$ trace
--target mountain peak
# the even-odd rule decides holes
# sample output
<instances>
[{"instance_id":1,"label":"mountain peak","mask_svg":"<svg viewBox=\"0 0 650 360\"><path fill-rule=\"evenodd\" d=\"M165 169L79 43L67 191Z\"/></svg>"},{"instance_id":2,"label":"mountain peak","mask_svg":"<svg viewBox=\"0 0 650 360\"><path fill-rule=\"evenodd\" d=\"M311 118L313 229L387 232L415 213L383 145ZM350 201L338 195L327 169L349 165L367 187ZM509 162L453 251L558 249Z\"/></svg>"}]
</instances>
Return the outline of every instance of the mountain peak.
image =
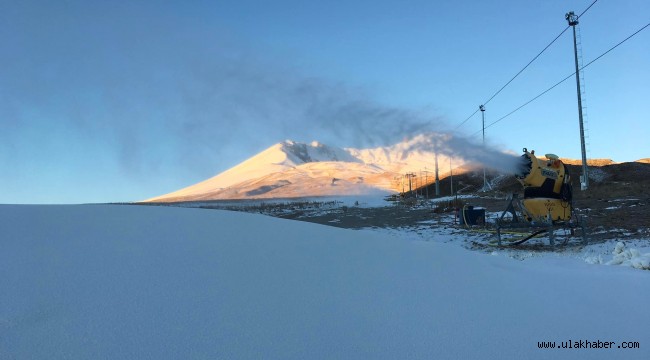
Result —
<instances>
[{"instance_id":1,"label":"mountain peak","mask_svg":"<svg viewBox=\"0 0 650 360\"><path fill-rule=\"evenodd\" d=\"M168 202L225 199L288 197L303 196L347 195L377 191L390 192L402 187L397 182L403 172L430 172L435 169L435 155L431 152L432 146L427 146L437 141L435 134L419 136L391 146L371 149L343 149L318 142L304 143L292 140L286 140L272 146L241 163L207 180L177 191L147 200ZM439 154L439 162L449 164L449 158ZM454 167L461 166L464 161L454 158Z\"/></svg>"},{"instance_id":2,"label":"mountain peak","mask_svg":"<svg viewBox=\"0 0 650 360\"><path fill-rule=\"evenodd\" d=\"M286 155L288 160L289 160L295 165L299 165L304 163L317 162L339 161L346 162L360 162L358 158L353 157L349 152L343 149L326 145L314 140L309 144L289 140L285 140L281 145L281 149Z\"/></svg>"}]
</instances>

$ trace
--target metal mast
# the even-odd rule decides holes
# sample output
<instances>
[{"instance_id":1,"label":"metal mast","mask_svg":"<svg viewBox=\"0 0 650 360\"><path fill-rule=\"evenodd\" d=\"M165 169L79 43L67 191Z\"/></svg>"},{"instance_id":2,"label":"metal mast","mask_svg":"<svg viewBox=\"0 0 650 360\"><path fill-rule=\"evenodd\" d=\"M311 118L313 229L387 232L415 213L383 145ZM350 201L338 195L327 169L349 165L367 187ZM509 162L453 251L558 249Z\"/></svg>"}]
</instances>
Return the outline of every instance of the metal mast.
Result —
<instances>
[{"instance_id":1,"label":"metal mast","mask_svg":"<svg viewBox=\"0 0 650 360\"><path fill-rule=\"evenodd\" d=\"M415 173L407 173L406 176L408 179L409 191L409 195L413 196L412 189L412 178L416 176Z\"/></svg>"},{"instance_id":2,"label":"metal mast","mask_svg":"<svg viewBox=\"0 0 650 360\"><path fill-rule=\"evenodd\" d=\"M436 148L435 159L435 194L436 196L440 196L439 179L438 157L438 153Z\"/></svg>"},{"instance_id":3,"label":"metal mast","mask_svg":"<svg viewBox=\"0 0 650 360\"><path fill-rule=\"evenodd\" d=\"M485 109L484 105L480 105L479 108L481 112L482 116L482 131L483 151L485 151L485 116L484 118ZM483 166L483 172L484 184L482 190L483 191L487 191L491 189L491 187L488 183L486 179L486 169L484 164Z\"/></svg>"},{"instance_id":4,"label":"metal mast","mask_svg":"<svg viewBox=\"0 0 650 360\"><path fill-rule=\"evenodd\" d=\"M586 190L588 187L588 171L586 155L586 151L584 131L582 103L579 70L580 72L578 57L578 53L576 35L576 29L575 27L578 23L578 17L571 11L566 14L565 18L568 22L569 26L571 26L573 30L574 54L575 60L577 91L578 99L579 121L580 135L582 159L582 174L580 179L581 185L581 190Z\"/></svg>"},{"instance_id":5,"label":"metal mast","mask_svg":"<svg viewBox=\"0 0 650 360\"><path fill-rule=\"evenodd\" d=\"M450 162L450 190L451 194L449 195L453 196L453 173L451 157L449 158Z\"/></svg>"},{"instance_id":6,"label":"metal mast","mask_svg":"<svg viewBox=\"0 0 650 360\"><path fill-rule=\"evenodd\" d=\"M425 183L426 195L426 199L429 199L429 193L428 189L429 189L428 177L428 173L429 173L426 166L425 167Z\"/></svg>"}]
</instances>

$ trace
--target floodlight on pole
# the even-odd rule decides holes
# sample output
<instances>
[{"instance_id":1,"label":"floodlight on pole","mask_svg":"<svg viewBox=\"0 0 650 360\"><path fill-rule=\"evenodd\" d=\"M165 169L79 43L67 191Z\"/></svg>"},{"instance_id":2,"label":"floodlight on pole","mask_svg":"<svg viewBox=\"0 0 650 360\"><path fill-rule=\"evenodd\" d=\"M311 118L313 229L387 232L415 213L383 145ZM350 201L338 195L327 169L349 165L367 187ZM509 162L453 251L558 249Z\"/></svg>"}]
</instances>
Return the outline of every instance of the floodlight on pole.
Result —
<instances>
[{"instance_id":1,"label":"floodlight on pole","mask_svg":"<svg viewBox=\"0 0 650 360\"><path fill-rule=\"evenodd\" d=\"M566 14L565 18L568 22L569 26L571 26L573 30L574 53L576 72L576 77L578 101L579 122L582 162L582 174L580 178L581 190L586 190L588 187L588 171L586 155L586 150L583 119L583 112L581 94L580 79L577 43L575 26L578 25L578 17L571 11Z\"/></svg>"},{"instance_id":2,"label":"floodlight on pole","mask_svg":"<svg viewBox=\"0 0 650 360\"><path fill-rule=\"evenodd\" d=\"M482 117L482 135L483 147L483 151L485 151L485 106L480 104L479 109L481 111ZM491 186L488 183L486 179L486 169L484 164L483 166L483 174L484 184L482 190L482 191L486 191L491 190Z\"/></svg>"}]
</instances>

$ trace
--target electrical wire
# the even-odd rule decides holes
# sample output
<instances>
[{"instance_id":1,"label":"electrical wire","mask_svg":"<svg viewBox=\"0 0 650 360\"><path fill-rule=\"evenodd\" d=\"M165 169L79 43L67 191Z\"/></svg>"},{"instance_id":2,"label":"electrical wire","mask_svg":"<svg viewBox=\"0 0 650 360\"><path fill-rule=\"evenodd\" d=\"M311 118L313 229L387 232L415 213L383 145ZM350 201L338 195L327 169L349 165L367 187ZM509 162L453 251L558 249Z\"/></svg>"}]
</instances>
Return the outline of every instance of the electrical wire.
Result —
<instances>
[{"instance_id":1,"label":"electrical wire","mask_svg":"<svg viewBox=\"0 0 650 360\"><path fill-rule=\"evenodd\" d=\"M489 124L485 126L485 130L486 129L499 122L503 120L534 101L550 91L575 75L575 72L568 76L558 82L538 95L523 104L500 118ZM480 134L481 130L472 135Z\"/></svg>"},{"instance_id":2,"label":"electrical wire","mask_svg":"<svg viewBox=\"0 0 650 360\"><path fill-rule=\"evenodd\" d=\"M559 34L541 51L527 64L513 77L495 93L486 101L482 105L486 105L504 89L514 80L526 69L540 56L559 38L571 27L568 26Z\"/></svg>"},{"instance_id":3,"label":"electrical wire","mask_svg":"<svg viewBox=\"0 0 650 360\"><path fill-rule=\"evenodd\" d=\"M511 115L550 91L564 82L575 75L577 73L573 71L573 73L567 76L552 86L525 103L490 124L485 126L485 130L486 129L499 122ZM601 58L613 50L627 41L631 38L650 26L650 23L648 23L632 34L609 49L579 69L581 71ZM483 130L480 130L471 136L478 134Z\"/></svg>"},{"instance_id":4,"label":"electrical wire","mask_svg":"<svg viewBox=\"0 0 650 360\"><path fill-rule=\"evenodd\" d=\"M571 27L567 26L545 47L517 73L504 85L487 100L488 101L483 102L483 105L486 105L511 83L551 46L553 44ZM479 110L476 110L467 118L456 126L456 130L460 127L473 117ZM578 17L579 18L585 14L598 0L594 0Z\"/></svg>"},{"instance_id":5,"label":"electrical wire","mask_svg":"<svg viewBox=\"0 0 650 360\"><path fill-rule=\"evenodd\" d=\"M457 129L473 117L479 110L478 108L477 110L476 110L468 117L458 125L457 125L455 129Z\"/></svg>"},{"instance_id":6,"label":"electrical wire","mask_svg":"<svg viewBox=\"0 0 650 360\"><path fill-rule=\"evenodd\" d=\"M579 16L578 14L578 19L586 13L598 0L594 0Z\"/></svg>"},{"instance_id":7,"label":"electrical wire","mask_svg":"<svg viewBox=\"0 0 650 360\"><path fill-rule=\"evenodd\" d=\"M637 34L645 29L649 26L650 26L650 22L632 34L611 48L597 57L581 68L579 69L581 70L585 68L601 58L605 55L613 50Z\"/></svg>"}]
</instances>

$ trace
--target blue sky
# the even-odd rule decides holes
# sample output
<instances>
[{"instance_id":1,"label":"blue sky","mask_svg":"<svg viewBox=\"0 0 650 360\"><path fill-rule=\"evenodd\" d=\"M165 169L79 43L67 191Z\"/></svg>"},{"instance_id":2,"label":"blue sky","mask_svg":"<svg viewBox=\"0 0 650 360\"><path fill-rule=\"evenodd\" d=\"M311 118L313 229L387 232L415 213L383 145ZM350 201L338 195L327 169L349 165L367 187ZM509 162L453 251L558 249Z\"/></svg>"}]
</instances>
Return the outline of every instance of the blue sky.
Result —
<instances>
[{"instance_id":1,"label":"blue sky","mask_svg":"<svg viewBox=\"0 0 650 360\"><path fill-rule=\"evenodd\" d=\"M582 13L593 1L326 1L236 1L37 1L5 2L0 8L0 56L3 65L0 82L0 203L60 203L133 201L158 195L207 179L281 140L318 141L344 147L387 145L420 130L457 132L459 136L471 136L481 129L479 114L455 129L566 27L565 12ZM648 28L585 69L589 157L629 161L650 156L648 144L650 112L644 108L650 96L650 32ZM519 152L523 147L579 159L580 155L575 79L571 79L486 131L487 140L494 146ZM488 124L518 107L574 71L572 35L569 31L485 107ZM622 1L600 0L580 20L584 62L588 62L650 21L650 2L644 0Z\"/></svg>"}]
</instances>

